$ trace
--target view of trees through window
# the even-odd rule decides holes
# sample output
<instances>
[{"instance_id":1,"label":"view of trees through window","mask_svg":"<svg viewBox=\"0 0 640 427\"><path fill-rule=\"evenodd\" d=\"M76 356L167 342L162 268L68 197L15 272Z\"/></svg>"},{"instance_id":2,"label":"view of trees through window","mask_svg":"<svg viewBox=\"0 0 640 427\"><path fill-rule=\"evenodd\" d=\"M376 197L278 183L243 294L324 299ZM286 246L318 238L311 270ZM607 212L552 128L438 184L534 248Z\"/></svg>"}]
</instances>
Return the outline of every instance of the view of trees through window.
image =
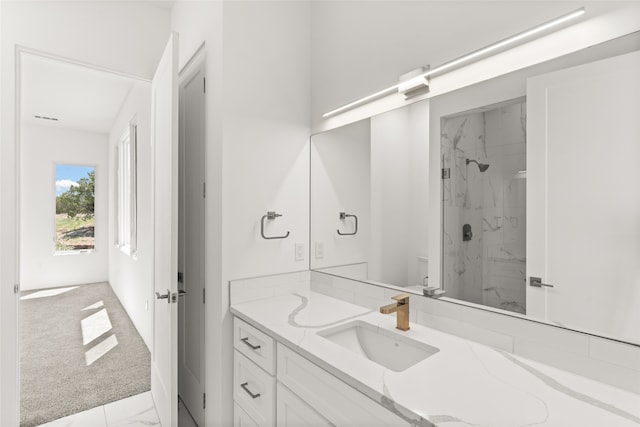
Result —
<instances>
[{"instance_id":1,"label":"view of trees through window","mask_svg":"<svg viewBox=\"0 0 640 427\"><path fill-rule=\"evenodd\" d=\"M95 248L95 167L57 164L55 180L56 194L56 251L68 251L91 250Z\"/></svg>"}]
</instances>

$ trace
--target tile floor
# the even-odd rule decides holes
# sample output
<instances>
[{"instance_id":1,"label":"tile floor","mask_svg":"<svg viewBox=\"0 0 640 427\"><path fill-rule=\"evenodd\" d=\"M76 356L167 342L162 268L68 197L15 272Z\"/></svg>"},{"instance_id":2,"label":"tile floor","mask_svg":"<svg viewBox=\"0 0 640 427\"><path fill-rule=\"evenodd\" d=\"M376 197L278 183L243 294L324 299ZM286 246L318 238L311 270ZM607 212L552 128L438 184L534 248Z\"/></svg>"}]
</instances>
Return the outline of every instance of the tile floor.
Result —
<instances>
[{"instance_id":1,"label":"tile floor","mask_svg":"<svg viewBox=\"0 0 640 427\"><path fill-rule=\"evenodd\" d=\"M138 427L161 426L151 394L151 392L146 392L137 395L94 408L40 425L39 427L114 427L119 426ZM196 427L195 423L181 401L179 401L179 427Z\"/></svg>"}]
</instances>

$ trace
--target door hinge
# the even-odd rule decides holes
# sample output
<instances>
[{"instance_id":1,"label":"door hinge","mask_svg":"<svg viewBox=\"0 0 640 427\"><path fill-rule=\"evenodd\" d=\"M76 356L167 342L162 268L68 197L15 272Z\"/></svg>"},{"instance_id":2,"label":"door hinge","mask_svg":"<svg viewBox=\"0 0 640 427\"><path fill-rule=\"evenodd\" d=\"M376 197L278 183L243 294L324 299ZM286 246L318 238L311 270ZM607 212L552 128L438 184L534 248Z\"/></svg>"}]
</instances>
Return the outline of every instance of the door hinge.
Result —
<instances>
[{"instance_id":1,"label":"door hinge","mask_svg":"<svg viewBox=\"0 0 640 427\"><path fill-rule=\"evenodd\" d=\"M206 302L206 290L207 289L203 288L202 293L202 301L204 305Z\"/></svg>"},{"instance_id":2,"label":"door hinge","mask_svg":"<svg viewBox=\"0 0 640 427\"><path fill-rule=\"evenodd\" d=\"M203 77L203 92L206 93L206 77Z\"/></svg>"},{"instance_id":3,"label":"door hinge","mask_svg":"<svg viewBox=\"0 0 640 427\"><path fill-rule=\"evenodd\" d=\"M443 168L442 170L442 174L441 178L444 179L449 179L450 177L450 168Z\"/></svg>"},{"instance_id":4,"label":"door hinge","mask_svg":"<svg viewBox=\"0 0 640 427\"><path fill-rule=\"evenodd\" d=\"M203 198L206 198L206 182L203 182Z\"/></svg>"},{"instance_id":5,"label":"door hinge","mask_svg":"<svg viewBox=\"0 0 640 427\"><path fill-rule=\"evenodd\" d=\"M14 294L19 294L20 292L20 284L15 284L14 287Z\"/></svg>"},{"instance_id":6,"label":"door hinge","mask_svg":"<svg viewBox=\"0 0 640 427\"><path fill-rule=\"evenodd\" d=\"M203 393L203 409L207 408L206 407L206 393Z\"/></svg>"}]
</instances>

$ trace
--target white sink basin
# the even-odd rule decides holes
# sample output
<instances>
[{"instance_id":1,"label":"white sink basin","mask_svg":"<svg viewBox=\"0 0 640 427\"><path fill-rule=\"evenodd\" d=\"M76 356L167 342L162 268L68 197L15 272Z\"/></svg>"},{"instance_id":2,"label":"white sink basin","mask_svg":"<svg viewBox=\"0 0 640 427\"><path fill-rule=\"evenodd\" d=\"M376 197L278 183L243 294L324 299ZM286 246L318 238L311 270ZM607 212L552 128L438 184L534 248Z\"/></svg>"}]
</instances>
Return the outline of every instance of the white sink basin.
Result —
<instances>
[{"instance_id":1,"label":"white sink basin","mask_svg":"<svg viewBox=\"0 0 640 427\"><path fill-rule=\"evenodd\" d=\"M439 349L429 345L412 339L406 336L401 332L386 330L369 323L361 321L353 321L342 325L321 331L317 334L345 348L395 372L401 372L421 361L437 353Z\"/></svg>"}]
</instances>

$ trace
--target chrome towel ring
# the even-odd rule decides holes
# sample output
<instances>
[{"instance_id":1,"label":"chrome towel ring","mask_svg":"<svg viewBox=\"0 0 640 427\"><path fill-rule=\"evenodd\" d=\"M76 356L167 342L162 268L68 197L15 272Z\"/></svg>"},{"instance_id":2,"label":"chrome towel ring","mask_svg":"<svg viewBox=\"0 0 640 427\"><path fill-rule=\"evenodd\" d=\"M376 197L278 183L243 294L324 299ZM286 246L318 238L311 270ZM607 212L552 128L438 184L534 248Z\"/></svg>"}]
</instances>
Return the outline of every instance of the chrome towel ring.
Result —
<instances>
[{"instance_id":1,"label":"chrome towel ring","mask_svg":"<svg viewBox=\"0 0 640 427\"><path fill-rule=\"evenodd\" d=\"M358 229L358 218L357 216L352 214L348 214L345 212L341 212L339 213L339 217L342 221L349 217L353 217L355 221L355 228L353 232L349 233L342 233L338 228L337 230L337 234L340 235L345 236L350 235L354 235L357 233Z\"/></svg>"},{"instance_id":2,"label":"chrome towel ring","mask_svg":"<svg viewBox=\"0 0 640 427\"><path fill-rule=\"evenodd\" d=\"M262 216L261 221L261 234L262 238L269 240L270 239L283 239L288 237L290 233L288 230L285 235L279 236L266 236L264 233L264 229L265 219L272 220L282 216L282 214L279 214L274 211L268 211L267 214Z\"/></svg>"}]
</instances>

